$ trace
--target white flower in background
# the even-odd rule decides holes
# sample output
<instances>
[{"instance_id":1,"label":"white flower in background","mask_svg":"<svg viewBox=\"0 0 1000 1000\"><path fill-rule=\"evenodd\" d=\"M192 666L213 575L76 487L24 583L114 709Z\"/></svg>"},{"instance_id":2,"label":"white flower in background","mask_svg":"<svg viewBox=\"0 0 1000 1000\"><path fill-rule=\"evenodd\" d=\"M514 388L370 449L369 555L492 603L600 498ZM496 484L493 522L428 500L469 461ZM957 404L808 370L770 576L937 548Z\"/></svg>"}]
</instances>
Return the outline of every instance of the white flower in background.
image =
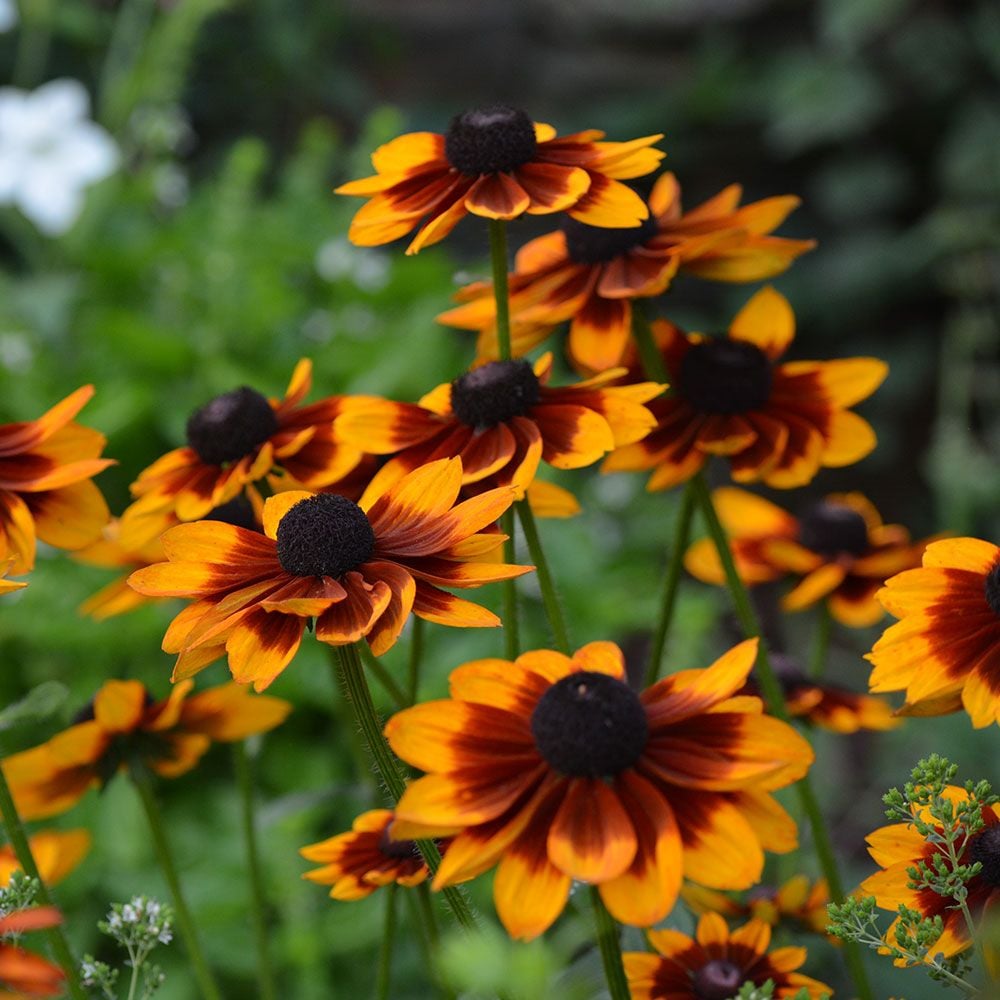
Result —
<instances>
[{"instance_id":1,"label":"white flower in background","mask_svg":"<svg viewBox=\"0 0 1000 1000\"><path fill-rule=\"evenodd\" d=\"M40 229L48 235L58 235L69 229L82 212L85 188L113 173L119 162L118 149L110 135L89 119L89 97L83 85L72 79L50 81L31 92L9 87L0 88L0 203L14 204Z\"/></svg>"},{"instance_id":2,"label":"white flower in background","mask_svg":"<svg viewBox=\"0 0 1000 1000\"><path fill-rule=\"evenodd\" d=\"M19 19L18 10L14 0L0 0L0 33L7 32L16 26Z\"/></svg>"}]
</instances>

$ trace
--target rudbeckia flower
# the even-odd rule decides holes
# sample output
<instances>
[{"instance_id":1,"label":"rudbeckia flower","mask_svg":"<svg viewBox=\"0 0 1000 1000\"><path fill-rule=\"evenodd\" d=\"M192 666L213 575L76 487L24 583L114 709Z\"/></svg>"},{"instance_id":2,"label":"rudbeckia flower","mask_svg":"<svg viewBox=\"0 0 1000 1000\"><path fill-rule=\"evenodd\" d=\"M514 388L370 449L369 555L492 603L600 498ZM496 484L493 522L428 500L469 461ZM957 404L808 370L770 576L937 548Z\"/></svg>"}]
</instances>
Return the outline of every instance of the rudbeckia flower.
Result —
<instances>
[{"instance_id":1,"label":"rudbeckia flower","mask_svg":"<svg viewBox=\"0 0 1000 1000\"><path fill-rule=\"evenodd\" d=\"M818 1000L832 992L829 986L795 971L803 965L807 957L805 947L784 947L768 952L772 930L767 923L755 919L730 932L722 917L713 912L701 916L694 939L676 930L649 931L646 937L659 954L628 952L622 956L633 1000L725 1000L736 995L745 981L761 987L771 979L775 998L793 998L804 989L811 1000Z\"/></svg>"},{"instance_id":2,"label":"rudbeckia flower","mask_svg":"<svg viewBox=\"0 0 1000 1000\"><path fill-rule=\"evenodd\" d=\"M373 485L393 483L410 470L445 456L461 457L464 492L471 495L498 486L514 486L518 500L532 484L541 459L560 470L588 466L618 447L641 439L656 423L646 404L664 388L650 381L621 387L608 384L622 372L610 372L567 387L549 387L553 357L547 353L533 365L523 360L496 361L473 369L450 383L440 385L413 405L369 397L356 397L336 423L336 432L343 441L376 455L393 455L373 479ZM557 493L558 487L545 483L546 497Z\"/></svg>"},{"instance_id":3,"label":"rudbeckia flower","mask_svg":"<svg viewBox=\"0 0 1000 1000\"><path fill-rule=\"evenodd\" d=\"M189 696L194 682L176 684L167 700L154 702L140 681L106 681L76 723L39 746L7 757L0 763L21 817L31 820L56 815L74 806L90 788L105 785L121 767L136 761L163 777L174 778L193 769L214 741L231 742L274 729L287 717L292 705L280 699L255 697L239 685L226 684Z\"/></svg>"},{"instance_id":4,"label":"rudbeckia flower","mask_svg":"<svg viewBox=\"0 0 1000 1000\"><path fill-rule=\"evenodd\" d=\"M19 998L52 997L62 996L65 990L64 973L57 965L4 940L0 945L0 988L11 993L3 994ZM62 918L58 910L53 907L35 907L13 912L0 918L0 935L18 935L35 930L53 927L60 923Z\"/></svg>"},{"instance_id":5,"label":"rudbeckia flower","mask_svg":"<svg viewBox=\"0 0 1000 1000\"><path fill-rule=\"evenodd\" d=\"M428 869L413 840L392 840L389 829L395 815L391 810L375 809L363 813L354 820L350 831L302 848L299 853L308 860L321 863L323 867L304 873L303 878L320 884L332 886L329 897L340 900L353 900L365 898L380 887L394 883L406 887L416 886L428 878Z\"/></svg>"},{"instance_id":6,"label":"rudbeckia flower","mask_svg":"<svg viewBox=\"0 0 1000 1000\"><path fill-rule=\"evenodd\" d=\"M882 869L862 882L858 892L875 897L878 907L895 912L901 904L918 911L925 918L942 917L943 933L930 947L930 954L949 958L973 946L962 911L953 898L940 894L929 888L913 889L910 871L923 862L934 868L935 859L941 858L950 867L943 844L930 842L911 824L904 822L881 827L866 838L870 855ZM966 842L957 859L961 865L982 864L982 870L967 883L967 906L976 923L997 913L1000 906L1000 805L982 807L982 816L985 826L981 831L958 841L959 846ZM954 803L967 801L968 793L959 786L948 786L943 794ZM896 919L887 931L886 941L895 942ZM921 818L933 824L932 818L925 814ZM943 834L938 824L936 833Z\"/></svg>"},{"instance_id":7,"label":"rudbeckia flower","mask_svg":"<svg viewBox=\"0 0 1000 1000\"><path fill-rule=\"evenodd\" d=\"M815 246L815 241L783 239L769 235L800 202L795 196L779 196L739 207L742 189L735 184L686 214L681 211L679 183L670 172L659 177L649 198L650 218L638 228L604 229L570 219L558 231L536 238L518 250L509 283L513 354L517 357L530 351L564 321L570 320L568 351L573 364L582 371L597 372L622 364L632 327L632 300L661 295L679 270L716 280L747 282L773 277L786 269L795 258ZM492 282L477 282L458 291L456 299L464 304L437 317L440 323L479 332L478 359L497 359L496 313Z\"/></svg>"},{"instance_id":8,"label":"rudbeckia flower","mask_svg":"<svg viewBox=\"0 0 1000 1000\"><path fill-rule=\"evenodd\" d=\"M574 879L597 885L606 906L619 921L648 927L672 910L683 875L712 888L747 888L760 879L764 849L794 849L795 826L769 793L802 777L813 759L811 748L790 726L762 713L759 698L734 697L753 665L758 642L749 639L728 652L707 670L681 670L638 695L626 684L622 652L611 642L590 643L571 657L544 649L525 653L513 662L495 659L467 663L450 674L451 700L420 704L391 717L384 732L399 758L429 773L409 786L397 806L393 837L454 836L433 883L436 889L475 877L499 862L493 895L500 919L513 937L530 939L545 931L562 912Z\"/></svg>"},{"instance_id":9,"label":"rudbeckia flower","mask_svg":"<svg viewBox=\"0 0 1000 1000\"><path fill-rule=\"evenodd\" d=\"M333 421L341 413L345 397L334 396L303 406L312 384L312 364L307 358L297 364L283 400L270 400L247 385L217 396L193 412L186 423L187 446L170 451L144 470L130 488L137 499L122 515L119 539L129 548L139 548L175 523L200 520L247 489L251 500L261 503L252 484L265 479L272 490L303 488L315 491L347 481L362 461L361 451L338 442L333 435Z\"/></svg>"},{"instance_id":10,"label":"rudbeckia flower","mask_svg":"<svg viewBox=\"0 0 1000 1000\"><path fill-rule=\"evenodd\" d=\"M62 830L44 830L29 836L29 846L42 881L50 886L60 881L76 868L90 849L91 835L85 829ZM7 885L12 875L22 870L12 846L8 844L0 847L0 885Z\"/></svg>"},{"instance_id":11,"label":"rudbeckia flower","mask_svg":"<svg viewBox=\"0 0 1000 1000\"><path fill-rule=\"evenodd\" d=\"M764 498L736 488L724 487L713 491L713 502L729 538L738 574L749 585L781 580L788 575L799 578L795 586L781 601L782 610L795 612L824 601L834 619L849 627L865 627L877 623L885 613L876 596L887 576L917 566L929 540L913 542L905 526L884 523L875 507L860 493L832 494L808 507L798 519ZM706 538L692 544L685 556L685 566L697 579L719 586L726 585L724 572L713 542Z\"/></svg>"},{"instance_id":12,"label":"rudbeckia flower","mask_svg":"<svg viewBox=\"0 0 1000 1000\"><path fill-rule=\"evenodd\" d=\"M111 515L102 495L90 479L115 462L99 457L106 441L103 434L72 421L93 394L95 389L88 385L80 388L36 420L0 425L0 563L8 561L8 571L14 575L30 572L35 562L36 538L61 549L78 549L95 540Z\"/></svg>"},{"instance_id":13,"label":"rudbeckia flower","mask_svg":"<svg viewBox=\"0 0 1000 1000\"><path fill-rule=\"evenodd\" d=\"M760 480L773 487L790 488L807 484L822 467L841 467L861 460L876 446L875 434L867 422L848 408L869 396L887 376L887 366L877 359L864 357L833 360L778 362L794 339L795 320L787 300L771 287L764 287L738 313L725 336L688 335L667 322L654 322L654 331L670 378L673 394L651 404L658 426L642 441L619 450L605 461L604 471L655 469L647 489L662 490L677 485L699 472L713 454L728 457L733 479L739 482Z\"/></svg>"},{"instance_id":14,"label":"rudbeckia flower","mask_svg":"<svg viewBox=\"0 0 1000 1000\"><path fill-rule=\"evenodd\" d=\"M636 193L618 181L648 174L656 168L665 154L650 147L663 136L654 135L625 142L604 142L602 131L590 130L559 137L550 125L532 122L525 112L506 105L469 110L455 117L445 135L427 132L407 133L379 147L371 157L377 174L339 186L335 193L368 197L368 202L354 215L348 236L355 245L372 246L390 242L421 227L405 252L411 254L446 237L460 220L469 213L490 219L512 219L525 214L549 214L562 211L589 225L614 227L637 226L648 216L648 208Z\"/></svg>"},{"instance_id":15,"label":"rudbeckia flower","mask_svg":"<svg viewBox=\"0 0 1000 1000\"><path fill-rule=\"evenodd\" d=\"M866 657L874 666L869 683L872 692L906 690L906 704L898 711L905 715L939 715L965 708L975 728L982 728L1000 720L1000 547L971 537L934 541L926 547L920 568L908 570L890 578L877 596L886 610L901 620L887 629Z\"/></svg>"},{"instance_id":16,"label":"rudbeckia flower","mask_svg":"<svg viewBox=\"0 0 1000 1000\"><path fill-rule=\"evenodd\" d=\"M268 498L264 507L264 535L214 521L180 525L165 533L162 542L169 561L133 572L128 583L145 595L195 598L170 624L162 648L178 655L173 680L189 676L226 653L234 680L264 690L294 657L306 628L315 619L315 637L334 646L366 639L377 656L393 645L411 611L425 620L460 627L497 627L501 621L488 610L440 590L438 586L468 588L521 575L533 568L486 561L501 547L506 535L485 531L511 504L515 492L511 488L493 490L455 506L463 477L460 459L442 459L415 470L385 491L369 488L359 505L339 495L289 491Z\"/></svg>"}]
</instances>

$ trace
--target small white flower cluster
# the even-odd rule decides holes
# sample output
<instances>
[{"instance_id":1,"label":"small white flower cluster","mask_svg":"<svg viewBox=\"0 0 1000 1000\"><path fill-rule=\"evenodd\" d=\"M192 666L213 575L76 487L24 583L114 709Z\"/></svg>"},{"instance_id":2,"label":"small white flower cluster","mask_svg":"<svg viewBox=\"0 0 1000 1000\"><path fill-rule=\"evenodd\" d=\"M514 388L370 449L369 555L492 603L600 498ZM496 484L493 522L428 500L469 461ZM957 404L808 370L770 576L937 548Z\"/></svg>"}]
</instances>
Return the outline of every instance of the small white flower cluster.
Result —
<instances>
[{"instance_id":1,"label":"small white flower cluster","mask_svg":"<svg viewBox=\"0 0 1000 1000\"><path fill-rule=\"evenodd\" d=\"M37 880L29 877L20 871L14 871L11 876L8 884L0 889L0 918L15 912L29 908L35 904L40 885ZM19 935L7 935L13 939Z\"/></svg>"},{"instance_id":2,"label":"small white flower cluster","mask_svg":"<svg viewBox=\"0 0 1000 1000\"><path fill-rule=\"evenodd\" d=\"M158 943L167 945L172 939L172 911L166 906L157 901L144 896L135 896L130 902L123 904L114 904L108 914L105 922L99 925L101 930L113 937L121 946L146 950Z\"/></svg>"}]
</instances>

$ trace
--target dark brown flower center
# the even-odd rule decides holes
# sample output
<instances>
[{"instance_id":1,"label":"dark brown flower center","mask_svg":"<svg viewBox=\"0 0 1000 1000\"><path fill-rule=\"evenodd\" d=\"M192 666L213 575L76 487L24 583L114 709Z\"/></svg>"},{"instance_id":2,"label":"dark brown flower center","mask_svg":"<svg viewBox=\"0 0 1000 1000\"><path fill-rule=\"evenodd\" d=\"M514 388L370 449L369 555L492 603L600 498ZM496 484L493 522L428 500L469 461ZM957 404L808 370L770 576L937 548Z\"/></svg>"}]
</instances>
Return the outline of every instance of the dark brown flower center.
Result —
<instances>
[{"instance_id":1,"label":"dark brown flower center","mask_svg":"<svg viewBox=\"0 0 1000 1000\"><path fill-rule=\"evenodd\" d=\"M239 460L249 454L279 430L277 418L273 409L265 397L249 387L243 386L235 390L217 396L194 412L187 421L187 443L207 465L221 465Z\"/></svg>"},{"instance_id":2,"label":"dark brown flower center","mask_svg":"<svg viewBox=\"0 0 1000 1000\"><path fill-rule=\"evenodd\" d=\"M987 604L997 617L1000 618L1000 561L986 574L984 585L984 591Z\"/></svg>"},{"instance_id":3,"label":"dark brown flower center","mask_svg":"<svg viewBox=\"0 0 1000 1000\"><path fill-rule=\"evenodd\" d=\"M538 701L531 718L531 727L536 747L543 758L560 774L577 777L613 777L633 765L643 752L648 738L648 725L644 708L637 694L621 681L600 672L580 671L571 674L553 684Z\"/></svg>"},{"instance_id":4,"label":"dark brown flower center","mask_svg":"<svg viewBox=\"0 0 1000 1000\"><path fill-rule=\"evenodd\" d=\"M604 263L622 255L652 238L658 232L659 224L655 216L651 215L638 226L627 228L608 228L592 226L567 218L560 225L565 236L568 256L575 262L581 264Z\"/></svg>"},{"instance_id":5,"label":"dark brown flower center","mask_svg":"<svg viewBox=\"0 0 1000 1000\"><path fill-rule=\"evenodd\" d=\"M473 176L510 171L527 162L534 156L537 145L533 123L525 111L504 105L498 105L466 111L453 119L445 136L445 155L450 165L462 173Z\"/></svg>"},{"instance_id":6,"label":"dark brown flower center","mask_svg":"<svg viewBox=\"0 0 1000 1000\"><path fill-rule=\"evenodd\" d=\"M738 992L743 980L743 971L733 962L722 959L715 959L710 961L695 973L692 984L695 995L700 1000L729 1000Z\"/></svg>"},{"instance_id":7,"label":"dark brown flower center","mask_svg":"<svg viewBox=\"0 0 1000 1000\"><path fill-rule=\"evenodd\" d=\"M283 569L296 576L339 577L369 559L375 547L375 535L366 515L357 504L343 496L332 494L318 494L302 500L290 508L279 523L277 531L277 557Z\"/></svg>"},{"instance_id":8,"label":"dark brown flower center","mask_svg":"<svg viewBox=\"0 0 1000 1000\"><path fill-rule=\"evenodd\" d=\"M253 531L261 532L261 528L256 516L253 506L245 494L241 494L235 498L214 508L205 515L204 520L214 520Z\"/></svg>"},{"instance_id":9,"label":"dark brown flower center","mask_svg":"<svg viewBox=\"0 0 1000 1000\"><path fill-rule=\"evenodd\" d=\"M464 423L477 429L487 429L525 413L529 408L537 403L540 395L539 382L528 362L520 360L491 362L476 368L451 383L451 406L456 417Z\"/></svg>"},{"instance_id":10,"label":"dark brown flower center","mask_svg":"<svg viewBox=\"0 0 1000 1000\"><path fill-rule=\"evenodd\" d=\"M411 859L418 857L416 843L412 840L394 840L390 838L388 825L381 834L378 845L378 849L381 854L389 858L399 860Z\"/></svg>"},{"instance_id":11,"label":"dark brown flower center","mask_svg":"<svg viewBox=\"0 0 1000 1000\"><path fill-rule=\"evenodd\" d=\"M761 408L768 400L772 384L772 365L767 356L757 347L750 343L725 337L717 337L691 345L683 358L679 380L679 390L688 402L699 411L714 414L735 414Z\"/></svg>"},{"instance_id":12,"label":"dark brown flower center","mask_svg":"<svg viewBox=\"0 0 1000 1000\"><path fill-rule=\"evenodd\" d=\"M1000 888L1000 825L993 825L988 827L976 836L969 848L969 857L972 862L978 862L983 866L979 877L991 886Z\"/></svg>"},{"instance_id":13,"label":"dark brown flower center","mask_svg":"<svg viewBox=\"0 0 1000 1000\"><path fill-rule=\"evenodd\" d=\"M820 555L830 558L845 554L859 557L869 550L868 527L861 514L846 505L823 501L810 508L800 520L798 540L803 546Z\"/></svg>"}]
</instances>

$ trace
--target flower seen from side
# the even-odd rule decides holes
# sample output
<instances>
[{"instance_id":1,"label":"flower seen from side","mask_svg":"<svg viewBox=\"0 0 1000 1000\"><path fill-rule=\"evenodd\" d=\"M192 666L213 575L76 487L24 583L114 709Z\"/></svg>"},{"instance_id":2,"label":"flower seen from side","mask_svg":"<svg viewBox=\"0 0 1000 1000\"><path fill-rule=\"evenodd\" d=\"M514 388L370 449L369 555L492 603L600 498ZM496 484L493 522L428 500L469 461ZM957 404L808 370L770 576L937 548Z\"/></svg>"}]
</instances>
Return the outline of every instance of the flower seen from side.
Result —
<instances>
[{"instance_id":1,"label":"flower seen from side","mask_svg":"<svg viewBox=\"0 0 1000 1000\"><path fill-rule=\"evenodd\" d=\"M15 998L58 997L64 995L65 979L63 971L55 964L10 942L12 937L16 938L24 933L56 926L62 921L61 913L53 907L46 906L17 910L0 918L0 979L0 988Z\"/></svg>"},{"instance_id":2,"label":"flower seen from side","mask_svg":"<svg viewBox=\"0 0 1000 1000\"><path fill-rule=\"evenodd\" d=\"M654 135L625 142L606 142L602 131L590 130L559 137L551 125L533 122L524 111L503 105L469 110L454 117L446 134L422 132L404 134L379 147L371 156L375 175L341 185L335 193L368 198L351 222L348 238L358 246L381 245L418 230L406 251L409 255L446 237L467 213L490 219L511 219L526 214L549 214L566 210L571 217L594 226L638 226L648 215L648 208L638 195L619 181L645 175L655 170L665 154L652 147L663 135Z\"/></svg>"},{"instance_id":3,"label":"flower seen from side","mask_svg":"<svg viewBox=\"0 0 1000 1000\"><path fill-rule=\"evenodd\" d=\"M71 873L82 861L91 847L91 835L84 829L66 830L43 830L29 836L29 846L41 879L47 885L54 885ZM12 846L8 844L0 847L0 886L7 885L12 875L22 870Z\"/></svg>"},{"instance_id":4,"label":"flower seen from side","mask_svg":"<svg viewBox=\"0 0 1000 1000\"><path fill-rule=\"evenodd\" d=\"M672 394L650 404L657 419L657 428L641 441L620 449L604 461L603 471L653 470L647 489L664 490L685 481L700 471L714 454L728 458L732 479L738 482L762 481L772 487L790 488L808 484L821 468L851 465L869 454L877 442L871 426L849 408L869 396L884 380L888 366L875 358L861 357L822 361L779 361L794 340L795 319L788 301L768 285L753 296L734 318L726 336L687 335L674 325L659 320L652 327L671 381Z\"/></svg>"},{"instance_id":5,"label":"flower seen from side","mask_svg":"<svg viewBox=\"0 0 1000 1000\"><path fill-rule=\"evenodd\" d=\"M493 562L506 536L489 529L514 500L513 488L494 489L456 505L462 481L462 462L445 458L420 467L383 491L371 486L358 504L337 494L287 491L268 498L264 505L264 534L210 520L176 526L161 538L168 561L134 572L128 583L146 596L180 596L193 600L172 622L162 643L165 651L178 654L173 680L186 678L225 654L234 679L262 691L292 661L308 624L321 642L342 646L365 638L377 656L393 646L411 612L428 621L459 627L496 627L501 621L489 610L448 593L441 587L468 588L521 575L533 568Z\"/></svg>"},{"instance_id":6,"label":"flower seen from side","mask_svg":"<svg viewBox=\"0 0 1000 1000\"><path fill-rule=\"evenodd\" d=\"M815 246L814 241L785 239L769 235L800 202L795 196L774 197L739 207L742 189L735 184L686 214L680 208L680 187L673 174L667 172L656 181L649 200L650 216L640 227L610 230L570 219L557 231L532 240L518 251L509 281L513 352L517 356L530 351L564 321L570 320L568 353L578 370L597 373L622 364L631 333L633 300L658 296L667 289L678 270L717 280L744 282L761 280L782 273L796 257ZM479 332L478 360L497 359L496 313L492 282L478 282L457 292L459 306L437 317L442 323Z\"/></svg>"},{"instance_id":7,"label":"flower seen from side","mask_svg":"<svg viewBox=\"0 0 1000 1000\"><path fill-rule=\"evenodd\" d=\"M513 662L497 659L474 661L451 672L451 699L417 705L392 717L385 733L397 756L428 773L411 784L397 805L394 837L454 836L434 881L435 889L468 880L498 864L493 894L500 919L512 936L529 940L545 931L563 911L573 879L597 885L606 906L618 921L648 927L664 917L674 905L683 875L712 888L748 888L761 877L765 849L787 851L796 846L795 825L769 793L802 777L812 761L812 749L791 727L762 713L759 698L734 697L753 665L757 643L751 639L729 651L707 670L681 670L638 695L625 682L623 655L614 643L592 642L570 657L544 649L525 653Z\"/></svg>"}]
</instances>

